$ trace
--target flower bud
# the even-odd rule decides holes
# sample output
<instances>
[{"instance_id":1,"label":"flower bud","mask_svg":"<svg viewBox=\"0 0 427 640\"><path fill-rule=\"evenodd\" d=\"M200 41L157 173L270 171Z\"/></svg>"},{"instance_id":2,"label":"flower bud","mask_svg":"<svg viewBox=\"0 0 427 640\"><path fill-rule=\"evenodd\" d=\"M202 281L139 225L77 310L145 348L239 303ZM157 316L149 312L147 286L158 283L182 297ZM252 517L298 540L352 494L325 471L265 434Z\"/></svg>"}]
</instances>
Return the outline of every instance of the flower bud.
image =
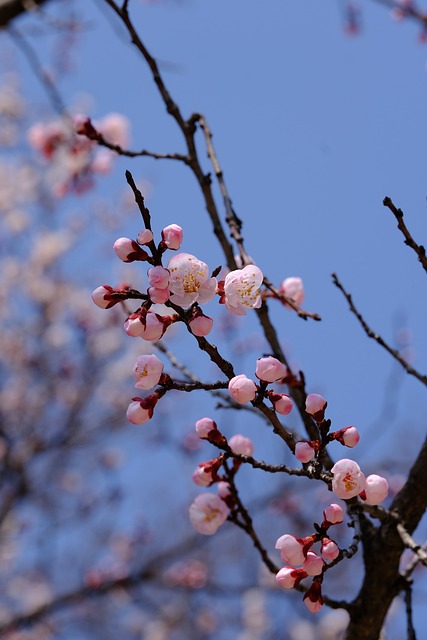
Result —
<instances>
[{"instance_id":1,"label":"flower bud","mask_svg":"<svg viewBox=\"0 0 427 640\"><path fill-rule=\"evenodd\" d=\"M285 415L289 414L293 407L293 403L289 395L285 394L279 394L272 391L269 391L267 395L272 403L275 411L281 415Z\"/></svg>"},{"instance_id":2,"label":"flower bud","mask_svg":"<svg viewBox=\"0 0 427 640\"><path fill-rule=\"evenodd\" d=\"M281 556L284 562L293 566L301 566L304 562L306 558L307 552L314 542L312 536L305 538L298 538L289 534L285 534L279 538L276 542L275 548L280 550Z\"/></svg>"},{"instance_id":3,"label":"flower bud","mask_svg":"<svg viewBox=\"0 0 427 640\"><path fill-rule=\"evenodd\" d=\"M246 375L241 374L232 378L229 382L228 388L230 395L236 402L240 404L244 404L251 401L255 399L257 391L257 386L252 380L248 379Z\"/></svg>"},{"instance_id":4,"label":"flower bud","mask_svg":"<svg viewBox=\"0 0 427 640\"><path fill-rule=\"evenodd\" d=\"M167 289L169 285L170 271L161 266L153 266L148 271L148 277L151 288L152 287L160 289Z\"/></svg>"},{"instance_id":5,"label":"flower bud","mask_svg":"<svg viewBox=\"0 0 427 640\"><path fill-rule=\"evenodd\" d=\"M298 460L303 463L307 463L315 457L316 453L315 449L312 447L310 442L301 441L296 443L295 448L295 455Z\"/></svg>"},{"instance_id":6,"label":"flower bud","mask_svg":"<svg viewBox=\"0 0 427 640\"><path fill-rule=\"evenodd\" d=\"M255 374L257 378L264 382L271 383L277 381L281 379L286 375L287 371L287 367L277 359L271 356L266 357L258 359L256 365L256 370Z\"/></svg>"},{"instance_id":7,"label":"flower bud","mask_svg":"<svg viewBox=\"0 0 427 640\"><path fill-rule=\"evenodd\" d=\"M126 263L136 261L147 261L148 255L135 241L128 238L123 237L116 240L113 246L114 250L116 254L122 261Z\"/></svg>"},{"instance_id":8,"label":"flower bud","mask_svg":"<svg viewBox=\"0 0 427 640\"><path fill-rule=\"evenodd\" d=\"M252 442L249 438L242 436L244 435L237 434L230 438L228 443L233 452L243 455L248 456L253 456L254 446Z\"/></svg>"},{"instance_id":9,"label":"flower bud","mask_svg":"<svg viewBox=\"0 0 427 640\"><path fill-rule=\"evenodd\" d=\"M212 419L208 418L204 418L197 421L195 425L196 431L200 438L204 439L208 439L209 434L213 431L217 431L217 425Z\"/></svg>"},{"instance_id":10,"label":"flower bud","mask_svg":"<svg viewBox=\"0 0 427 640\"><path fill-rule=\"evenodd\" d=\"M324 522L332 525L342 523L344 518L344 513L342 509L339 505L335 504L330 504L323 512Z\"/></svg>"},{"instance_id":11,"label":"flower bud","mask_svg":"<svg viewBox=\"0 0 427 640\"><path fill-rule=\"evenodd\" d=\"M137 237L136 240L138 244L143 245L148 245L153 239L153 233L148 229L144 229L139 232Z\"/></svg>"},{"instance_id":12,"label":"flower bud","mask_svg":"<svg viewBox=\"0 0 427 640\"><path fill-rule=\"evenodd\" d=\"M307 573L302 569L295 569L294 567L284 566L276 575L276 580L278 584L281 588L287 589L291 589L297 586L301 580L307 577Z\"/></svg>"},{"instance_id":13,"label":"flower bud","mask_svg":"<svg viewBox=\"0 0 427 640\"><path fill-rule=\"evenodd\" d=\"M303 564L303 569L307 574L309 576L316 576L321 574L323 568L324 562L322 558L312 551L308 551L307 556Z\"/></svg>"},{"instance_id":14,"label":"flower bud","mask_svg":"<svg viewBox=\"0 0 427 640\"><path fill-rule=\"evenodd\" d=\"M207 316L202 313L202 314L195 316L189 323L189 327L194 336L203 337L209 334L213 326L213 319Z\"/></svg>"},{"instance_id":15,"label":"flower bud","mask_svg":"<svg viewBox=\"0 0 427 640\"><path fill-rule=\"evenodd\" d=\"M306 399L306 412L314 418L317 423L322 422L324 418L324 413L327 406L327 402L321 395L315 394L309 394Z\"/></svg>"},{"instance_id":16,"label":"flower bud","mask_svg":"<svg viewBox=\"0 0 427 640\"><path fill-rule=\"evenodd\" d=\"M133 424L143 424L149 421L152 417L154 408L158 401L158 397L156 393L152 394L143 399L139 397L135 397L129 405L126 414L127 419Z\"/></svg>"},{"instance_id":17,"label":"flower bud","mask_svg":"<svg viewBox=\"0 0 427 640\"><path fill-rule=\"evenodd\" d=\"M388 483L386 479L378 475L372 474L367 477L365 487L363 491L360 496L367 504L372 505L377 505L381 503L387 497L388 493Z\"/></svg>"},{"instance_id":18,"label":"flower bud","mask_svg":"<svg viewBox=\"0 0 427 640\"><path fill-rule=\"evenodd\" d=\"M330 440L336 440L344 446L351 448L357 445L360 439L360 435L357 429L353 426L349 426L337 431L330 434Z\"/></svg>"},{"instance_id":19,"label":"flower bud","mask_svg":"<svg viewBox=\"0 0 427 640\"><path fill-rule=\"evenodd\" d=\"M308 590L305 594L303 599L304 603L308 609L312 613L316 613L320 610L323 605L323 599L321 593L321 582L315 579L312 584Z\"/></svg>"},{"instance_id":20,"label":"flower bud","mask_svg":"<svg viewBox=\"0 0 427 640\"><path fill-rule=\"evenodd\" d=\"M93 291L91 296L94 303L99 307L103 309L108 309L112 307L120 301L120 299L114 299L113 295L117 291L108 285L104 285L98 287Z\"/></svg>"},{"instance_id":21,"label":"flower bud","mask_svg":"<svg viewBox=\"0 0 427 640\"><path fill-rule=\"evenodd\" d=\"M163 304L169 300L170 294L168 288L160 289L153 287L148 288L148 294L151 301L155 304Z\"/></svg>"},{"instance_id":22,"label":"flower bud","mask_svg":"<svg viewBox=\"0 0 427 640\"><path fill-rule=\"evenodd\" d=\"M300 307L303 301L304 297L303 282L301 278L297 277L287 277L281 284L280 288L280 292L287 297L292 299L297 306ZM286 307L291 308L287 303L284 303Z\"/></svg>"},{"instance_id":23,"label":"flower bud","mask_svg":"<svg viewBox=\"0 0 427 640\"><path fill-rule=\"evenodd\" d=\"M326 537L322 538L321 554L325 560L332 561L336 559L339 554L339 549L335 542Z\"/></svg>"},{"instance_id":24,"label":"flower bud","mask_svg":"<svg viewBox=\"0 0 427 640\"><path fill-rule=\"evenodd\" d=\"M168 249L174 250L178 250L182 244L183 236L183 231L181 227L175 224L171 224L163 229L161 233L162 235L162 240Z\"/></svg>"}]
</instances>

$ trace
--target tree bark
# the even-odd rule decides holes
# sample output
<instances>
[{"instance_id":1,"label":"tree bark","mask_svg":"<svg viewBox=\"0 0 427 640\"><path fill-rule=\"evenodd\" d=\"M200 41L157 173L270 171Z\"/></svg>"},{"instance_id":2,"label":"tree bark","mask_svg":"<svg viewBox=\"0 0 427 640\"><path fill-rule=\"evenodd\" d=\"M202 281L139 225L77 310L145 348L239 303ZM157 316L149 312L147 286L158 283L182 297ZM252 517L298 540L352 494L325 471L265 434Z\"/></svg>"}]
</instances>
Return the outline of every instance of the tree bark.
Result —
<instances>
[{"instance_id":1,"label":"tree bark","mask_svg":"<svg viewBox=\"0 0 427 640\"><path fill-rule=\"evenodd\" d=\"M378 640L385 618L393 600L406 586L406 581L399 571L399 565L404 546L396 527L398 522L402 523L410 535L414 532L427 507L427 439L426 439L403 487L396 496L390 508L392 516L376 528L362 522L365 575L361 589L357 597L351 604L350 622L344 640Z\"/></svg>"}]
</instances>

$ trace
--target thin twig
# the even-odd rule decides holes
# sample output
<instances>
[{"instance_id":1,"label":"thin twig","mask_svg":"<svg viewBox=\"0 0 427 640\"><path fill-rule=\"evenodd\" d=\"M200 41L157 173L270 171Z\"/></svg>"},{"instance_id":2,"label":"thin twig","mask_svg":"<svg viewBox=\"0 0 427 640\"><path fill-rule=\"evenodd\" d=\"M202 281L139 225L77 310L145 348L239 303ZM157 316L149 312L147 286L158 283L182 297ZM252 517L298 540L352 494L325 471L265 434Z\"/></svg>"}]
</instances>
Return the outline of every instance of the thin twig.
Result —
<instances>
[{"instance_id":1,"label":"thin twig","mask_svg":"<svg viewBox=\"0 0 427 640\"><path fill-rule=\"evenodd\" d=\"M11 25L9 25L7 30L10 36L25 57L29 65L32 69L35 75L42 85L50 99L52 106L57 112L61 116L69 117L66 107L56 86L47 72L43 68L37 55L36 51L22 35L20 32Z\"/></svg>"},{"instance_id":2,"label":"thin twig","mask_svg":"<svg viewBox=\"0 0 427 640\"><path fill-rule=\"evenodd\" d=\"M415 554L410 561L406 567L402 572L403 577L408 578L409 578L417 566L419 565L420 561L420 556L417 554ZM419 548L421 549L425 552L427 549L427 542L426 542Z\"/></svg>"},{"instance_id":3,"label":"thin twig","mask_svg":"<svg viewBox=\"0 0 427 640\"><path fill-rule=\"evenodd\" d=\"M427 566L427 554L423 547L414 541L412 537L405 528L402 523L399 522L397 525L397 530L400 536L405 547L411 550L417 557L418 563L422 563L423 565Z\"/></svg>"},{"instance_id":4,"label":"thin twig","mask_svg":"<svg viewBox=\"0 0 427 640\"><path fill-rule=\"evenodd\" d=\"M402 210L394 205L390 197L386 197L383 201L384 206L388 207L395 217L397 221L397 225L405 239L405 244L412 248L416 254L426 273L427 273L427 260L425 247L416 243L403 220L404 214Z\"/></svg>"},{"instance_id":5,"label":"thin twig","mask_svg":"<svg viewBox=\"0 0 427 640\"><path fill-rule=\"evenodd\" d=\"M336 274L332 273L333 282L341 291L349 304L351 312L355 315L368 337L373 339L381 346L396 360L400 363L407 373L413 376L425 385L427 386L427 376L420 373L416 370L400 355L398 351L390 347L380 335L371 329L355 306L352 300L352 296L346 291Z\"/></svg>"},{"instance_id":6,"label":"thin twig","mask_svg":"<svg viewBox=\"0 0 427 640\"><path fill-rule=\"evenodd\" d=\"M413 623L412 598L412 586L409 581L405 589L405 593L404 597L407 620L407 640L416 640L416 634L415 629Z\"/></svg>"}]
</instances>

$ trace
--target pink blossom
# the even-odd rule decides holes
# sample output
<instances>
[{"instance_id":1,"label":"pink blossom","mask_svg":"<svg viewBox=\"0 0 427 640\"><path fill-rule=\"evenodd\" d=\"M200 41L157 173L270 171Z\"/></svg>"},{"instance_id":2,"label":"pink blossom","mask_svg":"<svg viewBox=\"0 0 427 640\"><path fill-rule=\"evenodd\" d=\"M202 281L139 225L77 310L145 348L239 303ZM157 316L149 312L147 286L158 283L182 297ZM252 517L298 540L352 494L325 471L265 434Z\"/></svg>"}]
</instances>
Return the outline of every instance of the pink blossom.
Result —
<instances>
[{"instance_id":1,"label":"pink blossom","mask_svg":"<svg viewBox=\"0 0 427 640\"><path fill-rule=\"evenodd\" d=\"M211 493L203 493L195 498L189 509L190 520L195 530L204 535L214 535L218 529L227 519L229 511L224 501L215 494Z\"/></svg>"},{"instance_id":2,"label":"pink blossom","mask_svg":"<svg viewBox=\"0 0 427 640\"><path fill-rule=\"evenodd\" d=\"M275 411L281 415L285 415L289 414L293 407L293 402L289 395L285 394L280 394L270 391L268 394L268 396L273 405Z\"/></svg>"},{"instance_id":3,"label":"pink blossom","mask_svg":"<svg viewBox=\"0 0 427 640\"><path fill-rule=\"evenodd\" d=\"M315 394L309 394L306 399L306 412L314 418L317 422L321 422L324 418L324 413L327 406L327 402L321 395Z\"/></svg>"},{"instance_id":4,"label":"pink blossom","mask_svg":"<svg viewBox=\"0 0 427 640\"><path fill-rule=\"evenodd\" d=\"M132 262L137 260L141 261L145 261L147 259L148 255L135 241L125 237L121 237L115 241L113 247L116 254L123 262Z\"/></svg>"},{"instance_id":5,"label":"pink blossom","mask_svg":"<svg viewBox=\"0 0 427 640\"><path fill-rule=\"evenodd\" d=\"M257 359L256 370L255 374L257 378L265 382L271 383L279 380L286 376L287 370L286 366L277 359L271 356L266 357Z\"/></svg>"},{"instance_id":6,"label":"pink blossom","mask_svg":"<svg viewBox=\"0 0 427 640\"><path fill-rule=\"evenodd\" d=\"M339 549L336 543L325 536L322 540L321 554L325 560L332 561L338 557L339 553Z\"/></svg>"},{"instance_id":7,"label":"pink blossom","mask_svg":"<svg viewBox=\"0 0 427 640\"><path fill-rule=\"evenodd\" d=\"M178 250L182 244L183 236L183 231L181 227L175 224L171 224L166 227L162 230L162 240L168 249L174 250Z\"/></svg>"},{"instance_id":8,"label":"pink blossom","mask_svg":"<svg viewBox=\"0 0 427 640\"><path fill-rule=\"evenodd\" d=\"M192 318L189 323L189 326L194 336L202 337L208 335L212 329L213 325L213 319L203 314L201 314Z\"/></svg>"},{"instance_id":9,"label":"pink blossom","mask_svg":"<svg viewBox=\"0 0 427 640\"><path fill-rule=\"evenodd\" d=\"M159 340L163 335L167 327L167 323L165 323L160 315L149 311L145 314L137 313L131 314L125 322L124 327L127 334L132 337L141 337L146 340L152 342Z\"/></svg>"},{"instance_id":10,"label":"pink blossom","mask_svg":"<svg viewBox=\"0 0 427 640\"><path fill-rule=\"evenodd\" d=\"M217 425L212 419L208 418L204 418L197 421L195 425L196 431L200 438L204 439L208 439L209 434L213 431L217 431Z\"/></svg>"},{"instance_id":11,"label":"pink blossom","mask_svg":"<svg viewBox=\"0 0 427 640\"><path fill-rule=\"evenodd\" d=\"M333 475L332 484L332 489L336 496L342 499L349 499L359 494L365 487L365 477L361 471L359 466L355 461L348 459L342 459L335 463L331 470Z\"/></svg>"},{"instance_id":12,"label":"pink blossom","mask_svg":"<svg viewBox=\"0 0 427 640\"><path fill-rule=\"evenodd\" d=\"M361 497L367 504L372 505L377 505L381 503L387 497L389 488L387 480L379 475L372 474L366 477L366 483L363 491Z\"/></svg>"},{"instance_id":13,"label":"pink blossom","mask_svg":"<svg viewBox=\"0 0 427 640\"><path fill-rule=\"evenodd\" d=\"M287 277L281 284L280 288L280 292L292 300L299 308L304 300L303 282L301 278L297 277ZM284 304L289 308L291 308L288 304Z\"/></svg>"},{"instance_id":14,"label":"pink blossom","mask_svg":"<svg viewBox=\"0 0 427 640\"><path fill-rule=\"evenodd\" d=\"M301 441L296 443L295 448L295 455L298 460L303 463L307 463L315 457L316 453L315 449L311 446L310 442Z\"/></svg>"},{"instance_id":15,"label":"pink blossom","mask_svg":"<svg viewBox=\"0 0 427 640\"><path fill-rule=\"evenodd\" d=\"M308 590L305 594L303 599L304 603L308 609L312 613L316 613L320 610L323 605L323 599L321 593L321 582L315 579L312 584Z\"/></svg>"},{"instance_id":16,"label":"pink blossom","mask_svg":"<svg viewBox=\"0 0 427 640\"><path fill-rule=\"evenodd\" d=\"M291 589L297 586L302 579L306 578L308 574L302 569L295 569L294 567L284 566L276 575L276 580L278 584L281 588L287 589Z\"/></svg>"},{"instance_id":17,"label":"pink blossom","mask_svg":"<svg viewBox=\"0 0 427 640\"><path fill-rule=\"evenodd\" d=\"M124 148L128 146L129 142L129 121L123 115L116 113L111 113L106 116L95 124L96 129L104 136L106 140L112 144Z\"/></svg>"},{"instance_id":18,"label":"pink blossom","mask_svg":"<svg viewBox=\"0 0 427 640\"><path fill-rule=\"evenodd\" d=\"M134 378L136 381L135 387L144 390L149 390L158 384L164 368L163 364L156 355L152 354L153 355L142 355L137 358L134 368Z\"/></svg>"},{"instance_id":19,"label":"pink blossom","mask_svg":"<svg viewBox=\"0 0 427 640\"><path fill-rule=\"evenodd\" d=\"M168 288L169 284L169 280L170 274L168 270L161 266L154 266L148 270L148 277L150 286L159 289L164 289Z\"/></svg>"},{"instance_id":20,"label":"pink blossom","mask_svg":"<svg viewBox=\"0 0 427 640\"><path fill-rule=\"evenodd\" d=\"M323 512L324 521L327 523L332 525L341 523L344 519L344 513L342 508L337 504L330 504Z\"/></svg>"},{"instance_id":21,"label":"pink blossom","mask_svg":"<svg viewBox=\"0 0 427 640\"><path fill-rule=\"evenodd\" d=\"M93 291L91 296L94 303L99 307L103 309L108 309L112 307L119 302L120 302L120 298L114 299L115 289L108 285L104 285L98 287Z\"/></svg>"},{"instance_id":22,"label":"pink blossom","mask_svg":"<svg viewBox=\"0 0 427 640\"><path fill-rule=\"evenodd\" d=\"M259 268L254 265L248 265L240 270L234 270L227 274L224 283L224 300L227 310L234 315L245 315L248 309L260 308L262 301L260 291L260 287L263 280L263 274Z\"/></svg>"},{"instance_id":23,"label":"pink blossom","mask_svg":"<svg viewBox=\"0 0 427 640\"><path fill-rule=\"evenodd\" d=\"M307 551L314 542L312 537L304 538L298 538L289 534L285 534L279 538L276 542L275 548L280 550L281 556L284 562L294 566L302 566L306 558Z\"/></svg>"},{"instance_id":24,"label":"pink blossom","mask_svg":"<svg viewBox=\"0 0 427 640\"><path fill-rule=\"evenodd\" d=\"M245 375L243 373L232 378L229 382L228 388L230 395L236 402L240 404L244 404L251 401L255 399L257 391L257 385Z\"/></svg>"},{"instance_id":25,"label":"pink blossom","mask_svg":"<svg viewBox=\"0 0 427 640\"><path fill-rule=\"evenodd\" d=\"M343 445L351 448L357 445L360 439L360 435L357 429L353 426L349 426L342 429L331 434L331 439L335 439Z\"/></svg>"},{"instance_id":26,"label":"pink blossom","mask_svg":"<svg viewBox=\"0 0 427 640\"><path fill-rule=\"evenodd\" d=\"M230 438L228 443L233 452L243 455L248 456L253 456L254 447L253 442L248 438L242 435L238 434Z\"/></svg>"},{"instance_id":27,"label":"pink blossom","mask_svg":"<svg viewBox=\"0 0 427 640\"><path fill-rule=\"evenodd\" d=\"M312 551L308 551L307 556L303 564L303 570L310 576L316 576L321 574L323 568L324 562L322 558Z\"/></svg>"},{"instance_id":28,"label":"pink blossom","mask_svg":"<svg viewBox=\"0 0 427 640\"><path fill-rule=\"evenodd\" d=\"M170 278L169 287L172 294L172 300L175 304L186 307L197 301L200 305L206 303L212 299L216 292L217 284L216 278L210 278L209 273L208 266L199 260L193 255L185 253L180 253L173 257L169 262L168 269L170 272Z\"/></svg>"},{"instance_id":29,"label":"pink blossom","mask_svg":"<svg viewBox=\"0 0 427 640\"><path fill-rule=\"evenodd\" d=\"M129 421L134 424L143 424L147 422L152 418L155 405L157 404L158 398L157 394L152 394L143 399L139 397L133 398L127 409L126 416Z\"/></svg>"},{"instance_id":30,"label":"pink blossom","mask_svg":"<svg viewBox=\"0 0 427 640\"><path fill-rule=\"evenodd\" d=\"M169 300L170 294L169 290L166 288L162 289L151 287L148 290L148 294L152 303L159 304L163 304Z\"/></svg>"},{"instance_id":31,"label":"pink blossom","mask_svg":"<svg viewBox=\"0 0 427 640\"><path fill-rule=\"evenodd\" d=\"M139 232L137 237L136 240L140 245L148 245L152 240L153 242L153 234L151 230L147 229L144 229Z\"/></svg>"}]
</instances>

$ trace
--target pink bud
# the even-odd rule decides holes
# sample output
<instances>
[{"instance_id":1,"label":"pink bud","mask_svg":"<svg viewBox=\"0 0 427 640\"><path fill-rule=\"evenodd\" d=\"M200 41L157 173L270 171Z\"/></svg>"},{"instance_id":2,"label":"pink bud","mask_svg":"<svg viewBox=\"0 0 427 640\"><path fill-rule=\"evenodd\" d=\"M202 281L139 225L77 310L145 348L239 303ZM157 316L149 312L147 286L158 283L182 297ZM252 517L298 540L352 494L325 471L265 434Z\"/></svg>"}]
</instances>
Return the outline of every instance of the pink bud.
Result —
<instances>
[{"instance_id":1,"label":"pink bud","mask_svg":"<svg viewBox=\"0 0 427 640\"><path fill-rule=\"evenodd\" d=\"M175 224L171 224L162 230L162 240L168 249L174 250L178 250L182 244L183 236L183 231L181 227Z\"/></svg>"},{"instance_id":2,"label":"pink bud","mask_svg":"<svg viewBox=\"0 0 427 640\"><path fill-rule=\"evenodd\" d=\"M360 497L369 505L377 505L381 503L387 497L389 488L388 483L386 479L378 475L372 474L367 477L365 487Z\"/></svg>"},{"instance_id":3,"label":"pink bud","mask_svg":"<svg viewBox=\"0 0 427 640\"><path fill-rule=\"evenodd\" d=\"M271 383L277 381L281 379L286 375L287 371L287 367L277 359L271 356L266 357L258 359L256 365L256 370L255 374L257 378L265 382Z\"/></svg>"},{"instance_id":4,"label":"pink bud","mask_svg":"<svg viewBox=\"0 0 427 640\"><path fill-rule=\"evenodd\" d=\"M215 494L211 493L204 493L196 497L189 510L190 521L197 532L206 535L213 535L226 520L228 516L229 511L224 501Z\"/></svg>"},{"instance_id":5,"label":"pink bud","mask_svg":"<svg viewBox=\"0 0 427 640\"><path fill-rule=\"evenodd\" d=\"M349 499L359 494L365 487L365 477L361 471L359 465L352 460L346 459L341 459L332 467L331 471L333 475L332 485L332 489L336 496L342 499Z\"/></svg>"},{"instance_id":6,"label":"pink bud","mask_svg":"<svg viewBox=\"0 0 427 640\"><path fill-rule=\"evenodd\" d=\"M303 599L304 603L308 609L312 613L316 613L320 610L323 605L323 601L321 593L321 582L315 579L312 584L308 590L305 594Z\"/></svg>"},{"instance_id":7,"label":"pink bud","mask_svg":"<svg viewBox=\"0 0 427 640\"><path fill-rule=\"evenodd\" d=\"M204 439L208 439L209 434L213 431L217 431L217 425L212 419L208 418L204 418L197 421L195 426L196 431L200 438Z\"/></svg>"},{"instance_id":8,"label":"pink bud","mask_svg":"<svg viewBox=\"0 0 427 640\"><path fill-rule=\"evenodd\" d=\"M306 412L314 418L317 422L321 422L324 418L324 413L327 405L327 401L320 395L316 394L309 394L306 399Z\"/></svg>"},{"instance_id":9,"label":"pink bud","mask_svg":"<svg viewBox=\"0 0 427 640\"><path fill-rule=\"evenodd\" d=\"M242 435L238 434L231 437L228 443L233 452L243 455L248 456L253 456L254 447L252 441L248 438Z\"/></svg>"},{"instance_id":10,"label":"pink bud","mask_svg":"<svg viewBox=\"0 0 427 640\"><path fill-rule=\"evenodd\" d=\"M288 277L281 283L280 290L284 295L293 300L296 305L300 307L303 301L304 297L303 282L301 278L297 277ZM289 305L285 303L285 306L290 307Z\"/></svg>"},{"instance_id":11,"label":"pink bud","mask_svg":"<svg viewBox=\"0 0 427 640\"><path fill-rule=\"evenodd\" d=\"M160 339L163 335L168 325L163 320L161 315L151 312L141 312L130 315L124 324L124 328L127 334L132 337L141 337L146 340L154 342Z\"/></svg>"},{"instance_id":12,"label":"pink bud","mask_svg":"<svg viewBox=\"0 0 427 640\"><path fill-rule=\"evenodd\" d=\"M349 426L342 429L331 434L331 439L334 439L338 441L343 445L351 448L357 445L360 439L359 431L353 426Z\"/></svg>"},{"instance_id":13,"label":"pink bud","mask_svg":"<svg viewBox=\"0 0 427 640\"><path fill-rule=\"evenodd\" d=\"M167 288L163 289L158 289L151 286L148 290L148 294L152 303L159 304L163 304L169 300L170 294L169 290Z\"/></svg>"},{"instance_id":14,"label":"pink bud","mask_svg":"<svg viewBox=\"0 0 427 640\"><path fill-rule=\"evenodd\" d=\"M164 289L168 288L169 282L170 274L169 270L161 266L153 266L148 271L148 277L151 288L152 287L160 289Z\"/></svg>"},{"instance_id":15,"label":"pink bud","mask_svg":"<svg viewBox=\"0 0 427 640\"><path fill-rule=\"evenodd\" d=\"M219 497L225 500L231 497L233 495L232 494L229 482L221 481L217 483L217 490Z\"/></svg>"},{"instance_id":16,"label":"pink bud","mask_svg":"<svg viewBox=\"0 0 427 640\"><path fill-rule=\"evenodd\" d=\"M298 538L289 534L285 534L279 538L276 542L275 548L280 550L281 556L284 562L294 566L299 566L303 564L308 550L314 541L312 537L304 538Z\"/></svg>"},{"instance_id":17,"label":"pink bud","mask_svg":"<svg viewBox=\"0 0 427 640\"><path fill-rule=\"evenodd\" d=\"M95 304L99 307L103 309L109 309L120 301L120 299L114 299L112 294L117 293L114 289L108 285L104 285L95 289L92 293L92 299Z\"/></svg>"},{"instance_id":18,"label":"pink bud","mask_svg":"<svg viewBox=\"0 0 427 640\"><path fill-rule=\"evenodd\" d=\"M149 390L158 384L163 371L163 364L156 355L152 354L153 355L142 355L137 358L133 371L136 382L135 387L144 390Z\"/></svg>"},{"instance_id":19,"label":"pink bud","mask_svg":"<svg viewBox=\"0 0 427 640\"><path fill-rule=\"evenodd\" d=\"M251 401L255 399L257 391L257 386L252 380L248 379L246 375L241 374L232 378L229 382L228 388L230 395L236 402L240 404L244 404Z\"/></svg>"},{"instance_id":20,"label":"pink bud","mask_svg":"<svg viewBox=\"0 0 427 640\"><path fill-rule=\"evenodd\" d=\"M131 399L133 400L129 405L126 414L127 419L133 424L143 424L147 422L152 418L155 405L157 404L158 398L157 394L152 394L143 399L138 397Z\"/></svg>"},{"instance_id":21,"label":"pink bud","mask_svg":"<svg viewBox=\"0 0 427 640\"><path fill-rule=\"evenodd\" d=\"M139 232L137 237L136 240L138 244L143 245L148 245L153 239L153 233L150 231L152 230L144 229Z\"/></svg>"},{"instance_id":22,"label":"pink bud","mask_svg":"<svg viewBox=\"0 0 427 640\"><path fill-rule=\"evenodd\" d=\"M213 326L213 319L203 314L202 314L195 317L189 322L189 326L193 335L200 337L205 336L209 334Z\"/></svg>"},{"instance_id":23,"label":"pink bud","mask_svg":"<svg viewBox=\"0 0 427 640\"><path fill-rule=\"evenodd\" d=\"M135 241L128 238L123 237L116 240L113 246L114 250L119 258L124 262L132 262L137 260L144 261L148 259L148 255Z\"/></svg>"},{"instance_id":24,"label":"pink bud","mask_svg":"<svg viewBox=\"0 0 427 640\"><path fill-rule=\"evenodd\" d=\"M293 403L290 397L286 394L279 394L272 391L268 392L268 396L273 405L276 412L282 415L286 415L289 414L293 407Z\"/></svg>"},{"instance_id":25,"label":"pink bud","mask_svg":"<svg viewBox=\"0 0 427 640\"><path fill-rule=\"evenodd\" d=\"M284 566L276 575L276 580L278 584L281 588L287 589L291 589L297 586L301 580L307 577L307 573L302 569L295 569L294 567Z\"/></svg>"},{"instance_id":26,"label":"pink bud","mask_svg":"<svg viewBox=\"0 0 427 640\"><path fill-rule=\"evenodd\" d=\"M207 487L214 483L218 478L217 472L221 464L221 460L217 458L214 459L207 462L200 463L194 472L192 476L193 481L196 485L201 486Z\"/></svg>"},{"instance_id":27,"label":"pink bud","mask_svg":"<svg viewBox=\"0 0 427 640\"><path fill-rule=\"evenodd\" d=\"M309 442L304 441L296 442L295 449L295 455L298 460L303 463L307 463L312 460L316 456L316 452Z\"/></svg>"},{"instance_id":28,"label":"pink bud","mask_svg":"<svg viewBox=\"0 0 427 640\"><path fill-rule=\"evenodd\" d=\"M322 538L321 554L325 560L332 561L336 559L339 554L339 549L335 542L326 537Z\"/></svg>"},{"instance_id":29,"label":"pink bud","mask_svg":"<svg viewBox=\"0 0 427 640\"><path fill-rule=\"evenodd\" d=\"M316 576L321 574L323 568L324 562L322 558L312 551L308 551L307 556L303 564L303 568L305 572L306 572L308 576Z\"/></svg>"},{"instance_id":30,"label":"pink bud","mask_svg":"<svg viewBox=\"0 0 427 640\"><path fill-rule=\"evenodd\" d=\"M342 509L339 505L335 504L330 504L323 512L324 519L327 523L332 524L338 524L343 522L344 517L344 513Z\"/></svg>"}]
</instances>

